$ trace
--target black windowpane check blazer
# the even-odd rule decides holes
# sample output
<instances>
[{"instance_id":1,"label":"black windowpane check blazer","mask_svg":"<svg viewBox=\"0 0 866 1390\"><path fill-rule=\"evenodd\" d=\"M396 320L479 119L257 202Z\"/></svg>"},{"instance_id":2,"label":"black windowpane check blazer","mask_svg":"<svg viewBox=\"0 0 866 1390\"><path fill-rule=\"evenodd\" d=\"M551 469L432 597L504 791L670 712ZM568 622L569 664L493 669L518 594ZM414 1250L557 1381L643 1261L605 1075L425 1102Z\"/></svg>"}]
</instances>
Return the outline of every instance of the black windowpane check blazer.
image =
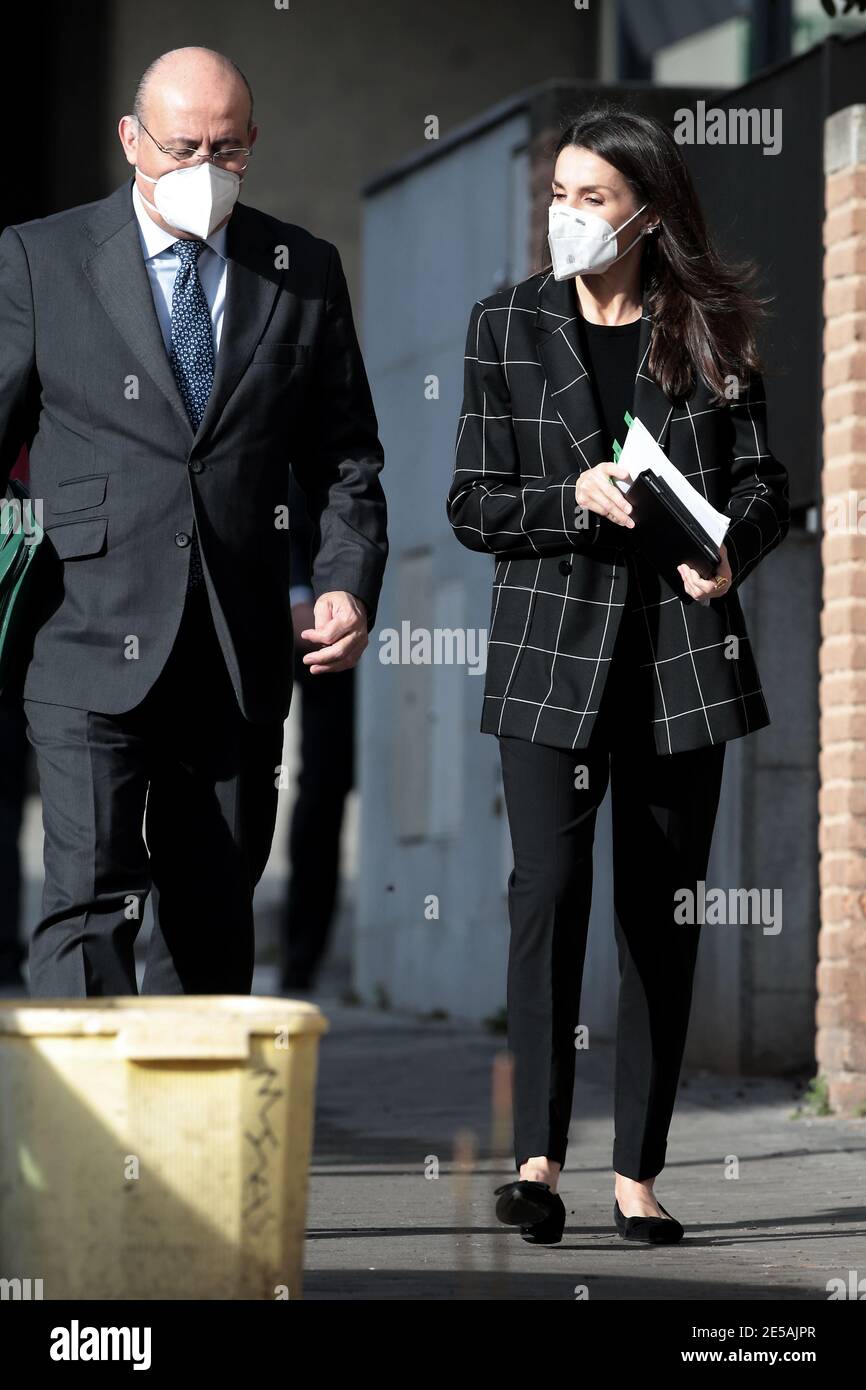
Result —
<instances>
[{"instance_id":1,"label":"black windowpane check blazer","mask_svg":"<svg viewBox=\"0 0 866 1390\"><path fill-rule=\"evenodd\" d=\"M671 461L715 507L733 518L725 539L734 581L728 591L707 606L679 596L635 548L636 533L575 505L575 483L582 472L604 461L603 435L590 379L579 354L574 284L543 272L474 304L468 328L463 402L447 514L457 537L467 547L496 556L481 731L571 749L587 747L602 698L619 627L625 621L637 645L639 673L633 693L635 718L652 720L656 750L664 755L729 740L766 726L770 720L737 591L751 570L784 538L789 526L788 473L768 448L763 380L756 373L733 400L715 406L702 379L688 400L673 404L647 373L653 321L644 302L632 412L649 429Z\"/></svg>"}]
</instances>

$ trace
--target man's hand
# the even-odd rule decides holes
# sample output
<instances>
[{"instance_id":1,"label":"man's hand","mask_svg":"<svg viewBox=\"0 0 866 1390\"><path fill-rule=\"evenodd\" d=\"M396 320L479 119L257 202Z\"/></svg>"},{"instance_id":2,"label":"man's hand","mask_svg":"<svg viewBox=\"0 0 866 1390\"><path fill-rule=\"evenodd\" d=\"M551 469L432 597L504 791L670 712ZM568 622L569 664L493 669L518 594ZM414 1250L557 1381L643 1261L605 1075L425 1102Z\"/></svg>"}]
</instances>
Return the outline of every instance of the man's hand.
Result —
<instances>
[{"instance_id":1,"label":"man's hand","mask_svg":"<svg viewBox=\"0 0 866 1390\"><path fill-rule=\"evenodd\" d=\"M312 644L323 644L316 650L309 651L301 658L313 674L346 670L356 665L368 643L367 612L365 603L353 594L343 591L334 591L320 596L313 607L314 625L303 629L300 634L301 639Z\"/></svg>"},{"instance_id":2,"label":"man's hand","mask_svg":"<svg viewBox=\"0 0 866 1390\"><path fill-rule=\"evenodd\" d=\"M724 597L730 592L732 580L732 571L727 558L726 547L721 543L720 548L721 563L714 579L704 579L694 570L684 564L678 565L678 570L688 594L705 606L709 605L711 599ZM715 578L725 579L725 584L716 585Z\"/></svg>"}]
</instances>

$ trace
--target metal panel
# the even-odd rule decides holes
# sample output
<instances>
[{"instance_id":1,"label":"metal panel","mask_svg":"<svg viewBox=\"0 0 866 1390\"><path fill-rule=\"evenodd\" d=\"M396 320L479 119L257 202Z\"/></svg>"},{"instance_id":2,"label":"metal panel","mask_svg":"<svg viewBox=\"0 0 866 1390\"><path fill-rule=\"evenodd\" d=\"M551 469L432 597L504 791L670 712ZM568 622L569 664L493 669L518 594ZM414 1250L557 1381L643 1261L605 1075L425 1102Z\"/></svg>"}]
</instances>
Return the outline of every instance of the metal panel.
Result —
<instances>
[{"instance_id":1,"label":"metal panel","mask_svg":"<svg viewBox=\"0 0 866 1390\"><path fill-rule=\"evenodd\" d=\"M500 122L377 185L365 201L363 298L377 312L365 314L364 350L386 454L391 556L379 605L376 637L404 621L428 629L435 647L436 629L487 629L493 562L458 545L445 513L462 392L464 347L471 306L502 283L526 276L529 113L513 110ZM439 660L433 665L392 667L375 660L364 662L358 740L362 797L358 930L355 941L355 983L364 996L384 995L404 1007L446 1008L453 1013L480 1018L502 1007L508 927L500 869L503 822L496 741L479 733L483 680L466 665ZM438 900L439 919L425 921L423 904L432 895Z\"/></svg>"},{"instance_id":2,"label":"metal panel","mask_svg":"<svg viewBox=\"0 0 866 1390\"><path fill-rule=\"evenodd\" d=\"M855 91L862 100L866 53L865 35L846 41L833 40L736 89L723 92L706 103L727 110L756 108L782 111L782 148L778 155L765 155L758 145L698 145L682 147L711 227L722 252L733 260L753 259L761 269L761 292L773 296L770 320L763 335L771 444L790 472L792 505L801 509L819 503L822 453L822 293L824 193L823 126L825 116L849 104Z\"/></svg>"}]
</instances>

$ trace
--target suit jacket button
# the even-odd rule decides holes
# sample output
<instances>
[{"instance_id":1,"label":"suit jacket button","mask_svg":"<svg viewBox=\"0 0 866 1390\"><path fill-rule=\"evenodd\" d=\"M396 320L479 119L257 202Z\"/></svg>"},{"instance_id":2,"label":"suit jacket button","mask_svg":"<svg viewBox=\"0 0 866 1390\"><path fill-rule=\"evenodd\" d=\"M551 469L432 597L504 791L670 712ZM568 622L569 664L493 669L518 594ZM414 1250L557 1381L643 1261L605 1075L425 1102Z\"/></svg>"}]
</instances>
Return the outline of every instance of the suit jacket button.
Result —
<instances>
[{"instance_id":1,"label":"suit jacket button","mask_svg":"<svg viewBox=\"0 0 866 1390\"><path fill-rule=\"evenodd\" d=\"M567 576L572 572L573 566L571 561L565 560L561 560L558 567L560 574Z\"/></svg>"},{"instance_id":2,"label":"suit jacket button","mask_svg":"<svg viewBox=\"0 0 866 1390\"><path fill-rule=\"evenodd\" d=\"M190 471L194 473L200 473L203 471L204 465L200 459L193 459L189 465Z\"/></svg>"},{"instance_id":3,"label":"suit jacket button","mask_svg":"<svg viewBox=\"0 0 866 1390\"><path fill-rule=\"evenodd\" d=\"M190 537L187 533L181 532L175 534L175 544L179 547L184 547L190 544Z\"/></svg>"}]
</instances>

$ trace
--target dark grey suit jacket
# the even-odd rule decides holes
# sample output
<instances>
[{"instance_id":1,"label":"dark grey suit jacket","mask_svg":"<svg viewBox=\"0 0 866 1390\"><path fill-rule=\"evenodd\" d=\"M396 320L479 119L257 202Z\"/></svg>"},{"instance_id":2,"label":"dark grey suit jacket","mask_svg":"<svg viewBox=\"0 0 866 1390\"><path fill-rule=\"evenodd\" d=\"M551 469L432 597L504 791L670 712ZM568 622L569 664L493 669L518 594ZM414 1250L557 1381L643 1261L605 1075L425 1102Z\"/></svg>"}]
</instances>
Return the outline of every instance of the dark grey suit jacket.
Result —
<instances>
[{"instance_id":1,"label":"dark grey suit jacket","mask_svg":"<svg viewBox=\"0 0 866 1390\"><path fill-rule=\"evenodd\" d=\"M288 490L291 522L290 529L291 539L290 543L292 584L311 586L312 567L314 558L315 534L306 506L306 499L303 491L290 469L289 488Z\"/></svg>"},{"instance_id":2,"label":"dark grey suit jacket","mask_svg":"<svg viewBox=\"0 0 866 1390\"><path fill-rule=\"evenodd\" d=\"M5 230L0 240L0 483L4 488L22 442L30 444L30 492L42 506L51 562L43 572L44 600L23 690L25 698L108 713L126 712L142 700L162 669L180 625L195 521L219 641L244 714L256 723L285 718L290 705L293 659L290 582L289 465L304 489L314 531L312 583L316 595L346 589L364 600L373 626L387 553L386 504L378 475L384 459L339 254L332 244L243 204L236 205L227 227L227 299L213 390L197 433L189 421L166 354L141 249L129 181L103 200Z\"/></svg>"}]
</instances>

